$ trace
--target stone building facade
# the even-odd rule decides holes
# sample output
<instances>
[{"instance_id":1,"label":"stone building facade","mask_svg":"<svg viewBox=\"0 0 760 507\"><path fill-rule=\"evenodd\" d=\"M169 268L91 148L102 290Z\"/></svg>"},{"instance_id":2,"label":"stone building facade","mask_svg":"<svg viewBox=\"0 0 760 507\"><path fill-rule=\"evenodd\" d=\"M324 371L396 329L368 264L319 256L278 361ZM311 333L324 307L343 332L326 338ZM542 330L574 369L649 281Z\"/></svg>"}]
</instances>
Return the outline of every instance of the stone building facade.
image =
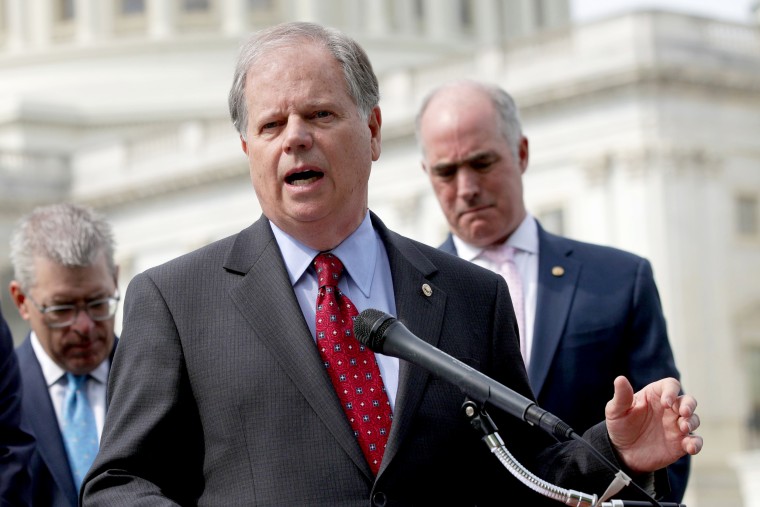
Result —
<instances>
[{"instance_id":1,"label":"stone building facade","mask_svg":"<svg viewBox=\"0 0 760 507\"><path fill-rule=\"evenodd\" d=\"M706 447L695 461L686 501L690 506L758 505L748 492L751 480L760 478L760 159L760 27L659 11L634 12L580 25L571 24L567 0L9 0L0 0L0 285L10 281L7 236L17 217L38 204L68 199L93 205L109 217L116 230L122 290L136 272L244 228L260 215L238 139L228 119L226 100L237 49L246 32L292 18L340 27L357 38L368 51L382 84L383 152L371 175L370 206L395 230L435 246L445 237L446 225L420 166L414 135L413 116L427 90L446 80L468 77L499 83L516 97L531 144L531 163L525 178L527 207L549 228L575 238L625 248L649 258L653 263L677 360L686 389L698 396ZM19 341L25 329L4 294L0 298Z\"/></svg>"}]
</instances>

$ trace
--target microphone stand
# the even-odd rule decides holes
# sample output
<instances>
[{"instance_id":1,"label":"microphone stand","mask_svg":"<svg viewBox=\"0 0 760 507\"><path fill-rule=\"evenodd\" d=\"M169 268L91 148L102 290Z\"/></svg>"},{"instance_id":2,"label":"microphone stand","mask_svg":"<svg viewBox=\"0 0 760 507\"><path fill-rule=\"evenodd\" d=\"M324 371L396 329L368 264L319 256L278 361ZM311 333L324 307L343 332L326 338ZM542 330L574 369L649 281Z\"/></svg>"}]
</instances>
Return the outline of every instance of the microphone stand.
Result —
<instances>
[{"instance_id":1,"label":"microphone stand","mask_svg":"<svg viewBox=\"0 0 760 507\"><path fill-rule=\"evenodd\" d=\"M472 427L483 435L483 441L509 472L522 483L534 491L546 497L573 507L642 507L651 505L663 507L687 507L684 505L670 502L660 503L650 497L648 502L621 500L600 501L596 494L591 495L570 489L566 489L552 484L538 477L528 470L515 459L507 449L492 420L484 409L468 398L462 406L463 414ZM599 455L607 465L611 465L604 457Z\"/></svg>"}]
</instances>

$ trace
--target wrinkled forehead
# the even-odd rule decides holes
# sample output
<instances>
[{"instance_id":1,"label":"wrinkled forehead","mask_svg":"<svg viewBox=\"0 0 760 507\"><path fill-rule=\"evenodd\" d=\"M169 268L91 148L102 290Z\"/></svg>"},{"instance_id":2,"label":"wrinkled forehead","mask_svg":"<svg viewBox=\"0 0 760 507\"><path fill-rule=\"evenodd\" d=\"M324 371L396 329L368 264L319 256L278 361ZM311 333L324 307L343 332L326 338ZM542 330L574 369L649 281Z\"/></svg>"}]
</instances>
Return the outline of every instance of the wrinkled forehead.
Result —
<instances>
[{"instance_id":1,"label":"wrinkled forehead","mask_svg":"<svg viewBox=\"0 0 760 507\"><path fill-rule=\"evenodd\" d=\"M47 298L87 298L93 295L110 295L116 288L116 281L107 264L104 257L99 257L93 264L85 266L66 266L45 257L37 256L34 261L36 277L33 288Z\"/></svg>"}]
</instances>

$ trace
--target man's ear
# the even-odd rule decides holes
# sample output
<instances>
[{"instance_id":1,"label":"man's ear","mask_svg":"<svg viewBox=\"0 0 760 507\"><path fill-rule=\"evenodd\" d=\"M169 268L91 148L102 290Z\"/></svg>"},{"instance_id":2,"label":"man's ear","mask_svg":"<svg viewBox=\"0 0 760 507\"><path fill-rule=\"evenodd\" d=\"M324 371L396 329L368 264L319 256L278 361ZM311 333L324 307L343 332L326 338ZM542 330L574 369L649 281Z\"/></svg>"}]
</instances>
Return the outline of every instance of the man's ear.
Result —
<instances>
[{"instance_id":1,"label":"man's ear","mask_svg":"<svg viewBox=\"0 0 760 507\"><path fill-rule=\"evenodd\" d=\"M379 159L381 148L381 135L382 115L379 106L375 106L369 114L368 125L371 135L371 144L372 160L375 161Z\"/></svg>"},{"instance_id":2,"label":"man's ear","mask_svg":"<svg viewBox=\"0 0 760 507\"><path fill-rule=\"evenodd\" d=\"M16 280L12 280L9 285L9 291L13 302L17 308L21 317L25 320L29 320L30 316L25 304L26 298L25 294L21 289L20 284Z\"/></svg>"},{"instance_id":3,"label":"man's ear","mask_svg":"<svg viewBox=\"0 0 760 507\"><path fill-rule=\"evenodd\" d=\"M247 155L248 155L247 142L243 136L241 135L240 134L241 147L243 152Z\"/></svg>"},{"instance_id":4,"label":"man's ear","mask_svg":"<svg viewBox=\"0 0 760 507\"><path fill-rule=\"evenodd\" d=\"M529 162L529 142L526 136L522 136L518 148L518 154L521 174L524 174L528 166Z\"/></svg>"}]
</instances>

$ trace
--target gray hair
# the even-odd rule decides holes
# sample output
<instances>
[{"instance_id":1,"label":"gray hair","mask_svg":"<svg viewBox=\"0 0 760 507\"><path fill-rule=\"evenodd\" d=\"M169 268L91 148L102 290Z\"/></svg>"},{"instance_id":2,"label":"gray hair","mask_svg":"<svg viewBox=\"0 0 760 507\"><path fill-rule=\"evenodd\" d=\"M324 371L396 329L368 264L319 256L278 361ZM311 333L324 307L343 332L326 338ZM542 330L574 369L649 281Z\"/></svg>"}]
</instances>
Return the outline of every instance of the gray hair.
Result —
<instances>
[{"instance_id":1,"label":"gray hair","mask_svg":"<svg viewBox=\"0 0 760 507\"><path fill-rule=\"evenodd\" d=\"M90 208L85 206L67 203L60 203L37 208L20 219L12 233L10 247L10 257L14 270L14 277L24 291L28 291L36 282L36 275L34 267L35 258L42 257L66 267L89 267L97 261L98 254L104 253L109 270L115 278L117 271L114 259L114 240L110 225Z\"/></svg>"},{"instance_id":2,"label":"gray hair","mask_svg":"<svg viewBox=\"0 0 760 507\"><path fill-rule=\"evenodd\" d=\"M255 33L243 44L238 59L228 102L233 125L244 139L246 138L248 114L245 98L245 91L248 71L264 54L273 49L296 46L300 43L307 42L323 45L342 67L348 91L363 118L368 118L373 108L378 105L380 99L378 82L366 53L357 42L338 30L307 22L292 22L277 25ZM271 86L278 85L272 82Z\"/></svg>"},{"instance_id":3,"label":"gray hair","mask_svg":"<svg viewBox=\"0 0 760 507\"><path fill-rule=\"evenodd\" d=\"M523 134L518 107L510 94L498 86L470 80L457 80L438 87L429 92L424 99L415 120L415 130L418 142L423 149L420 126L422 117L431 101L439 92L448 88L464 85L484 92L491 101L498 116L500 129L503 136L509 144L516 159L519 155L519 145Z\"/></svg>"}]
</instances>

